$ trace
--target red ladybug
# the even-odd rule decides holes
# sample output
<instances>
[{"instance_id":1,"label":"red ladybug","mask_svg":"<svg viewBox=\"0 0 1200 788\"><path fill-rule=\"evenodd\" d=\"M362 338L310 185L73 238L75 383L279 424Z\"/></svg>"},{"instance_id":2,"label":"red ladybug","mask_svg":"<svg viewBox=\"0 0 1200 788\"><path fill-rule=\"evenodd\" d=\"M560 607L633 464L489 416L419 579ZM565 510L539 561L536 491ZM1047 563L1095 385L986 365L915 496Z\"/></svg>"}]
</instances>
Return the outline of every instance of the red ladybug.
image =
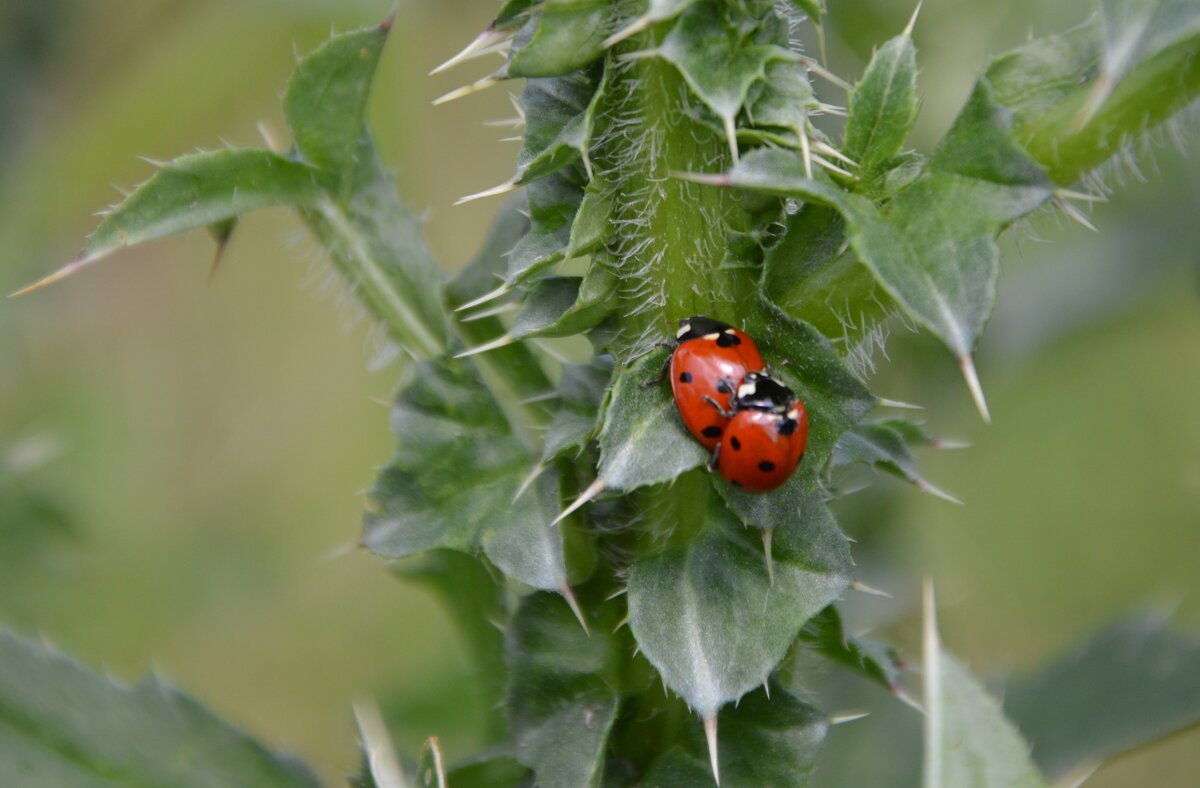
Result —
<instances>
[{"instance_id":1,"label":"red ladybug","mask_svg":"<svg viewBox=\"0 0 1200 788\"><path fill-rule=\"evenodd\" d=\"M789 388L762 372L748 372L732 400L732 411L723 413L730 418L710 465L731 485L753 492L765 492L779 487L792 475L803 457L807 441L808 419L804 405ZM708 407L719 411L714 402Z\"/></svg>"},{"instance_id":2,"label":"red ladybug","mask_svg":"<svg viewBox=\"0 0 1200 788\"><path fill-rule=\"evenodd\" d=\"M678 343L669 361L668 368L675 403L685 425L691 434L711 452L715 449L730 418L724 405L730 405L732 396L748 372L762 370L764 362L753 340L745 332L704 316L681 319L676 337Z\"/></svg>"}]
</instances>

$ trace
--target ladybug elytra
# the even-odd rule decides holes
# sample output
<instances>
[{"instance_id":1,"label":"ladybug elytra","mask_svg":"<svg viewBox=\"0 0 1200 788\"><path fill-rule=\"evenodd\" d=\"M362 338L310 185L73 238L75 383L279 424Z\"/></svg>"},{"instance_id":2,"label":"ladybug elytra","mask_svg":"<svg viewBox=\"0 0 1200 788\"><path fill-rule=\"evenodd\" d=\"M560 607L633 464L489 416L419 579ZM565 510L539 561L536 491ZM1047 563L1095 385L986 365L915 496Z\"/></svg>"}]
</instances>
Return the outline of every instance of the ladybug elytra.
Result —
<instances>
[{"instance_id":1,"label":"ladybug elytra","mask_svg":"<svg viewBox=\"0 0 1200 788\"><path fill-rule=\"evenodd\" d=\"M791 476L803 457L807 443L808 419L804 405L789 388L765 373L752 371L747 374L732 399L732 409L721 415L730 419L715 450L712 465L730 485L754 492L765 492L779 487ZM715 402L710 402L710 409L720 411Z\"/></svg>"},{"instance_id":2,"label":"ladybug elytra","mask_svg":"<svg viewBox=\"0 0 1200 788\"><path fill-rule=\"evenodd\" d=\"M704 316L696 316L681 320L676 336L677 344L670 359L668 366L674 400L683 421L690 433L711 452L715 450L730 420L730 415L719 403L731 404L735 394L747 374L764 369L764 362L753 340L741 330Z\"/></svg>"}]
</instances>

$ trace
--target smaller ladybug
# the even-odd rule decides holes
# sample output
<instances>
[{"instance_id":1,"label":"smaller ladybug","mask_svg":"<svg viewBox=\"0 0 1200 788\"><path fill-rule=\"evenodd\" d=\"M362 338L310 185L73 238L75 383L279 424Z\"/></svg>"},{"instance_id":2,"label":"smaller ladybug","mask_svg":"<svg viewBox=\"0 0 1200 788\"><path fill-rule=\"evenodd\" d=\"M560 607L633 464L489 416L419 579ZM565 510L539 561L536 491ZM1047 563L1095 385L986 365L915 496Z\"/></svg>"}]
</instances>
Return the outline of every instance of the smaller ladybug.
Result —
<instances>
[{"instance_id":1,"label":"smaller ladybug","mask_svg":"<svg viewBox=\"0 0 1200 788\"><path fill-rule=\"evenodd\" d=\"M704 316L695 316L680 321L676 336L677 344L667 365L674 400L683 421L690 433L711 452L715 450L729 421L726 408L719 404L714 408L709 403L724 403L729 406L738 387L749 372L762 370L765 366L760 353L751 337L741 330Z\"/></svg>"},{"instance_id":2,"label":"smaller ladybug","mask_svg":"<svg viewBox=\"0 0 1200 788\"><path fill-rule=\"evenodd\" d=\"M808 421L805 407L791 389L762 372L749 372L737 390L730 411L723 411L715 400L709 400L709 406L730 420L714 453L711 467L733 486L754 492L765 492L779 487L792 475L803 457L807 443Z\"/></svg>"}]
</instances>

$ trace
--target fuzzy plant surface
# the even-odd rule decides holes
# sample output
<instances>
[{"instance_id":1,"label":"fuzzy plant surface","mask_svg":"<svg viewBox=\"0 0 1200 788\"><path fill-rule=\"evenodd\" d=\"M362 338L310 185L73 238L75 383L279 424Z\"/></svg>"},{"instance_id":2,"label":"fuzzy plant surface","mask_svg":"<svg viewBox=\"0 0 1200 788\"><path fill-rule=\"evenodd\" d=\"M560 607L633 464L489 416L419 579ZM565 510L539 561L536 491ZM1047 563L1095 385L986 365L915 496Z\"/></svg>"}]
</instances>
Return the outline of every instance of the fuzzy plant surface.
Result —
<instances>
[{"instance_id":1,"label":"fuzzy plant surface","mask_svg":"<svg viewBox=\"0 0 1200 788\"><path fill-rule=\"evenodd\" d=\"M920 474L914 450L942 444L870 391L868 378L889 328L900 321L929 330L957 360L984 419L988 413L971 357L995 300L1001 233L1047 205L1087 224L1081 205L1105 195L1093 173L1192 104L1200 89L1200 0L1100 0L1096 15L1075 30L1031 41L988 64L951 128L928 156L905 147L919 108L913 24L879 45L863 75L847 84L796 43L806 24L820 34L824 3L814 0L507 0L491 26L445 67L500 50L505 65L445 100L518 79L524 139L512 179L473 198L509 193L481 252L453 278L443 276L379 159L363 116L392 22L335 36L299 63L284 96L290 148L209 150L171 160L107 215L77 260L35 287L54 281L131 244L206 226L221 243L241 215L264 206L292 205L360 300L403 352L408 377L390 412L397 448L368 495L362 543L406 578L437 591L462 629L481 681L496 702L484 752L447 761L434 739L416 761L395 757L380 721L361 713L365 785L796 786L809 781L832 718L812 704L801 651L872 682L925 714L925 786L1041 786L1200 720L1197 643L1144 618L1119 626L1065 664L1017 681L1010 699L1019 728L969 671L940 645L929 588L920 683L890 646L846 633L838 603L857 584L851 544L830 512L848 466L867 465L944 496ZM110 743L150 725L164 753L192 753L176 763L200 784L311 784L309 772L244 740L159 685L127 690L84 675L74 663L12 638L1 641L0 761L35 785L63 785L56 772L133 784L163 784L151 765ZM707 452L686 433L661 373L678 320L701 313L738 326L754 337L770 369L805 402L811 427L801 467L781 489L758 495L737 491L706 470ZM1148 687L1116 707L1084 679ZM69 710L59 676L76 681L98 701ZM164 705L183 709L166 729L152 724ZM567 356L549 340L582 336ZM205 760L242 771L205 775Z\"/></svg>"}]
</instances>

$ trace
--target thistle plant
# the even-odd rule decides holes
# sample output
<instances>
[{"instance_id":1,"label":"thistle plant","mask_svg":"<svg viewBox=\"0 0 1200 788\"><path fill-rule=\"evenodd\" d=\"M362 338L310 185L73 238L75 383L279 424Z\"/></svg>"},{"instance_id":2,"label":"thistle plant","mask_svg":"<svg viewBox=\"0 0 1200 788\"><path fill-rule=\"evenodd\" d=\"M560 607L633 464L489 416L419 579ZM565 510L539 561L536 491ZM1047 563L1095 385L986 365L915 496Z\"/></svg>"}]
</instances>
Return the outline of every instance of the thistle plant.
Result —
<instances>
[{"instance_id":1,"label":"thistle plant","mask_svg":"<svg viewBox=\"0 0 1200 788\"><path fill-rule=\"evenodd\" d=\"M169 162L108 214L77 260L34 287L68 275L122 247L192 228L209 227L220 242L243 213L272 205L293 206L360 301L402 352L407 379L390 412L397 449L367 496L362 543L402 576L438 591L465 633L481 683L497 702L483 755L445 757L434 739L416 764L389 760L385 731L364 711L365 785L799 785L807 782L835 713L811 703L812 658L855 673L925 715L925 785L1040 785L1197 720L1196 708L1128 705L1134 733L1120 739L1084 724L1104 717L1092 708L1067 746L1038 730L1038 698L1049 704L1057 683L1014 695L1030 707L1021 730L938 641L931 586L926 590L924 653L903 662L892 647L846 633L838 603L848 592L872 590L857 578L850 543L831 513L850 465L872 466L953 501L920 474L914 450L944 445L868 387L881 346L896 323L921 326L951 352L985 421L989 414L971 356L995 299L1000 234L1035 211L1055 210L1087 226L1086 205L1108 193L1096 172L1190 105L1200 90L1200 1L1102 0L1094 18L1067 33L1033 40L989 63L949 131L928 156L905 147L919 108L913 20L877 49L861 77L843 80L797 43L801 34L822 42L822 3L811 0L507 0L492 24L444 69L500 51L500 69L442 98L452 101L501 83L518 87L523 143L511 180L464 199L507 196L481 252L452 277L442 275L377 155L363 117L377 63L393 22L335 36L299 63L283 97L291 145L192 153ZM706 470L709 455L684 431L667 385L655 385L678 320L707 314L753 335L770 367L805 403L811 428L805 460L786 485L765 495L740 492ZM1161 680L1181 697L1195 697L1196 647L1155 624L1129 625L1109 636L1179 654L1178 669ZM11 705L46 731L62 726L48 707L7 703L15 681L0 685L0 720ZM14 642L12 662L49 676L57 664ZM271 781L291 785L312 779L292 763L270 761ZM1077 663L1099 675L1108 652L1101 639ZM130 764L83 741L72 744L97 762ZM1105 674L1139 674L1135 660ZM921 661L922 682L906 666Z\"/></svg>"}]
</instances>

